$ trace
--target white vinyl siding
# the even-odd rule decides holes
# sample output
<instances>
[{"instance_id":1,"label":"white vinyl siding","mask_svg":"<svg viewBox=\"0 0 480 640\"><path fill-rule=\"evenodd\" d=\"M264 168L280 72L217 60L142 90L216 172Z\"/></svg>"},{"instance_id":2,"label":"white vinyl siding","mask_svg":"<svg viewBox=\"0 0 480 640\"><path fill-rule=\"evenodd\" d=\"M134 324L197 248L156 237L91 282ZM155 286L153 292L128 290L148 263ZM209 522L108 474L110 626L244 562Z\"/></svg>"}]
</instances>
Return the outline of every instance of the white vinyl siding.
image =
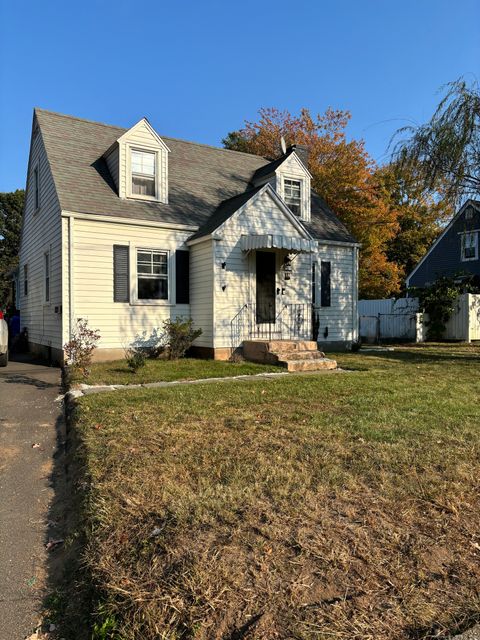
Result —
<instances>
[{"instance_id":1,"label":"white vinyl siding","mask_svg":"<svg viewBox=\"0 0 480 640\"><path fill-rule=\"evenodd\" d=\"M106 162L111 176L118 191L119 188L119 146L117 142L115 144L108 154L105 157Z\"/></svg>"},{"instance_id":2,"label":"white vinyl siding","mask_svg":"<svg viewBox=\"0 0 480 640\"><path fill-rule=\"evenodd\" d=\"M36 209L33 170L29 171L27 185L24 217L19 256L20 270L27 264L28 280L28 292L25 296L24 287L20 287L20 304L21 329L27 328L30 342L48 347L62 348L62 273L61 220L60 209L40 130L37 129L32 138L29 163L30 167L38 166L40 179L40 192L41 215L35 215ZM45 252L49 253L49 304L45 304L44 278L45 274Z\"/></svg>"},{"instance_id":3,"label":"white vinyl siding","mask_svg":"<svg viewBox=\"0 0 480 640\"><path fill-rule=\"evenodd\" d=\"M217 232L223 239L215 243L215 261L214 265L215 287L215 333L214 344L215 348L228 347L232 346L231 321L245 303L255 303L256 282L255 269L255 252L242 252L239 240L242 234L268 234L303 237L268 193L264 192L246 206L244 210L233 215ZM291 280L285 281L281 268L286 252L277 251L276 287L284 290L284 295L277 296L278 312L284 304L310 304L311 288L311 254L299 254L292 263ZM226 268L222 270L222 262L226 262Z\"/></svg>"},{"instance_id":4,"label":"white vinyl siding","mask_svg":"<svg viewBox=\"0 0 480 640\"><path fill-rule=\"evenodd\" d=\"M120 349L129 344L138 336L148 337L162 329L164 319L190 315L189 304L175 305L174 289L171 289L171 301L135 301L137 269L136 260L137 250L156 247L169 254L169 287L174 283L174 260L175 250L181 247L185 250L184 242L192 233L131 224L123 224L75 218L73 228L73 242L72 253L74 262L72 266L73 280L71 284L73 293L72 310L72 320L81 317L87 318L90 326L100 331L101 337L98 348ZM114 302L113 245L126 245L130 247L130 268L131 302ZM64 271L68 270L68 252L65 252Z\"/></svg>"},{"instance_id":5,"label":"white vinyl siding","mask_svg":"<svg viewBox=\"0 0 480 640\"><path fill-rule=\"evenodd\" d=\"M213 347L214 301L214 241L210 239L190 246L190 307L191 315L196 326L201 327L203 332L194 344L205 347Z\"/></svg>"},{"instance_id":6,"label":"white vinyl siding","mask_svg":"<svg viewBox=\"0 0 480 640\"><path fill-rule=\"evenodd\" d=\"M318 312L320 322L318 340L320 345L325 342L348 341L353 341L357 339L356 332L356 308L357 302L356 283L356 252L355 247L327 245L320 245L317 252L317 303L316 308ZM320 287L321 261L330 262L330 306L321 306Z\"/></svg>"}]
</instances>

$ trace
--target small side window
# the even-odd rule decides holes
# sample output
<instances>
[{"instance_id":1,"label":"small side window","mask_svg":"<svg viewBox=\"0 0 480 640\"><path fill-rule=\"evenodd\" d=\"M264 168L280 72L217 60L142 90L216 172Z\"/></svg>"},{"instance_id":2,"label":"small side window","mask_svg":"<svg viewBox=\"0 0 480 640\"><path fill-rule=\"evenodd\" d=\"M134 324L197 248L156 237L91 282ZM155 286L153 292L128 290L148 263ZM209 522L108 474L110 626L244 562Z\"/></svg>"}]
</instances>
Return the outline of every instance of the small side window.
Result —
<instances>
[{"instance_id":1,"label":"small side window","mask_svg":"<svg viewBox=\"0 0 480 640\"><path fill-rule=\"evenodd\" d=\"M24 296L28 296L28 266L26 263L23 268L23 292Z\"/></svg>"},{"instance_id":2,"label":"small side window","mask_svg":"<svg viewBox=\"0 0 480 640\"><path fill-rule=\"evenodd\" d=\"M331 307L331 263L328 261L321 261L321 307Z\"/></svg>"},{"instance_id":3,"label":"small side window","mask_svg":"<svg viewBox=\"0 0 480 640\"><path fill-rule=\"evenodd\" d=\"M45 302L50 302L50 254L45 252L44 257L44 298Z\"/></svg>"}]
</instances>

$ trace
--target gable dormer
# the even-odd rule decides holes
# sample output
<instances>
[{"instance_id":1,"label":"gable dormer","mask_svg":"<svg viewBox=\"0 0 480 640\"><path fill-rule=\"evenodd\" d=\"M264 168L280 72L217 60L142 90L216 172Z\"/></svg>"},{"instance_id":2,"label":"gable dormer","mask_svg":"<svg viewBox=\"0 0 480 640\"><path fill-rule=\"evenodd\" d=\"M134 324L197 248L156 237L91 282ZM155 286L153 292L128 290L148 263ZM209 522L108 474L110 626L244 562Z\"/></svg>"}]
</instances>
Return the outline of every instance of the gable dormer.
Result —
<instances>
[{"instance_id":1,"label":"gable dormer","mask_svg":"<svg viewBox=\"0 0 480 640\"><path fill-rule=\"evenodd\" d=\"M311 176L306 165L308 158L306 148L300 145L292 145L282 157L259 169L253 179L253 185L259 186L268 182L280 196L295 215L305 222L309 222L311 218Z\"/></svg>"},{"instance_id":2,"label":"gable dormer","mask_svg":"<svg viewBox=\"0 0 480 640\"><path fill-rule=\"evenodd\" d=\"M168 203L168 154L170 150L146 119L145 117L121 136L110 148L105 155L105 159L118 191L119 198Z\"/></svg>"}]
</instances>

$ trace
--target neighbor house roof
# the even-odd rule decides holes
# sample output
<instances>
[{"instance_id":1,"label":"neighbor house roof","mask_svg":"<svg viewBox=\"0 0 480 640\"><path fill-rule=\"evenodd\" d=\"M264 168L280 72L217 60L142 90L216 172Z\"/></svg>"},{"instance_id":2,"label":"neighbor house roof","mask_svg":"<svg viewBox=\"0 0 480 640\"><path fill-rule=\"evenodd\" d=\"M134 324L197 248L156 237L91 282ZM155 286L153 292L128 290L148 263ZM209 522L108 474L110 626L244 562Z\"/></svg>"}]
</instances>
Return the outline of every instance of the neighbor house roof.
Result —
<instances>
[{"instance_id":1,"label":"neighbor house roof","mask_svg":"<svg viewBox=\"0 0 480 640\"><path fill-rule=\"evenodd\" d=\"M128 129L85 120L36 108L35 113L47 154L62 210L92 214L186 225L202 229L215 228L215 221L221 219L237 205L237 209L253 195L252 178L264 166L271 172L271 162L263 157L162 136L161 137L170 150L169 159L169 204L120 198L104 158L105 153ZM305 225L314 238L355 243L353 237L320 197L313 193L312 200L311 224Z\"/></svg>"}]
</instances>

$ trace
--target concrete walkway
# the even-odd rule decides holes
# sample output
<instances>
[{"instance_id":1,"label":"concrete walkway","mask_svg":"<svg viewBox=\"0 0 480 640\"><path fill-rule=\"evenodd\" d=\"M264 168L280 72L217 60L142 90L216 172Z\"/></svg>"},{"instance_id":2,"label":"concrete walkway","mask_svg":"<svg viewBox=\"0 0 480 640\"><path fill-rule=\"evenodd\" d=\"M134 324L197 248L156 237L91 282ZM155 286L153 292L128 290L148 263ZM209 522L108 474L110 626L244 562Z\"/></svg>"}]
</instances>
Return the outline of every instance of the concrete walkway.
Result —
<instances>
[{"instance_id":1,"label":"concrete walkway","mask_svg":"<svg viewBox=\"0 0 480 640\"><path fill-rule=\"evenodd\" d=\"M30 636L39 623L41 605L48 576L46 546L53 527L49 521L49 508L53 498L53 466L58 434L62 425L61 405L54 402L60 392L60 369L26 362L10 362L6 368L0 369L0 640L17 640Z\"/></svg>"},{"instance_id":2,"label":"concrete walkway","mask_svg":"<svg viewBox=\"0 0 480 640\"><path fill-rule=\"evenodd\" d=\"M236 382L249 381L255 381L281 378L294 375L329 375L337 373L344 373L345 370L337 368L330 370L326 369L314 371L307 371L289 372L285 371L261 373L257 374L247 374L235 376L208 378L189 380L164 381L148 383L121 385L123 384L107 385L97 385L79 384L66 395L71 399L87 395L106 392L128 390L146 388L162 388L185 385L199 384L238 381Z\"/></svg>"}]
</instances>

